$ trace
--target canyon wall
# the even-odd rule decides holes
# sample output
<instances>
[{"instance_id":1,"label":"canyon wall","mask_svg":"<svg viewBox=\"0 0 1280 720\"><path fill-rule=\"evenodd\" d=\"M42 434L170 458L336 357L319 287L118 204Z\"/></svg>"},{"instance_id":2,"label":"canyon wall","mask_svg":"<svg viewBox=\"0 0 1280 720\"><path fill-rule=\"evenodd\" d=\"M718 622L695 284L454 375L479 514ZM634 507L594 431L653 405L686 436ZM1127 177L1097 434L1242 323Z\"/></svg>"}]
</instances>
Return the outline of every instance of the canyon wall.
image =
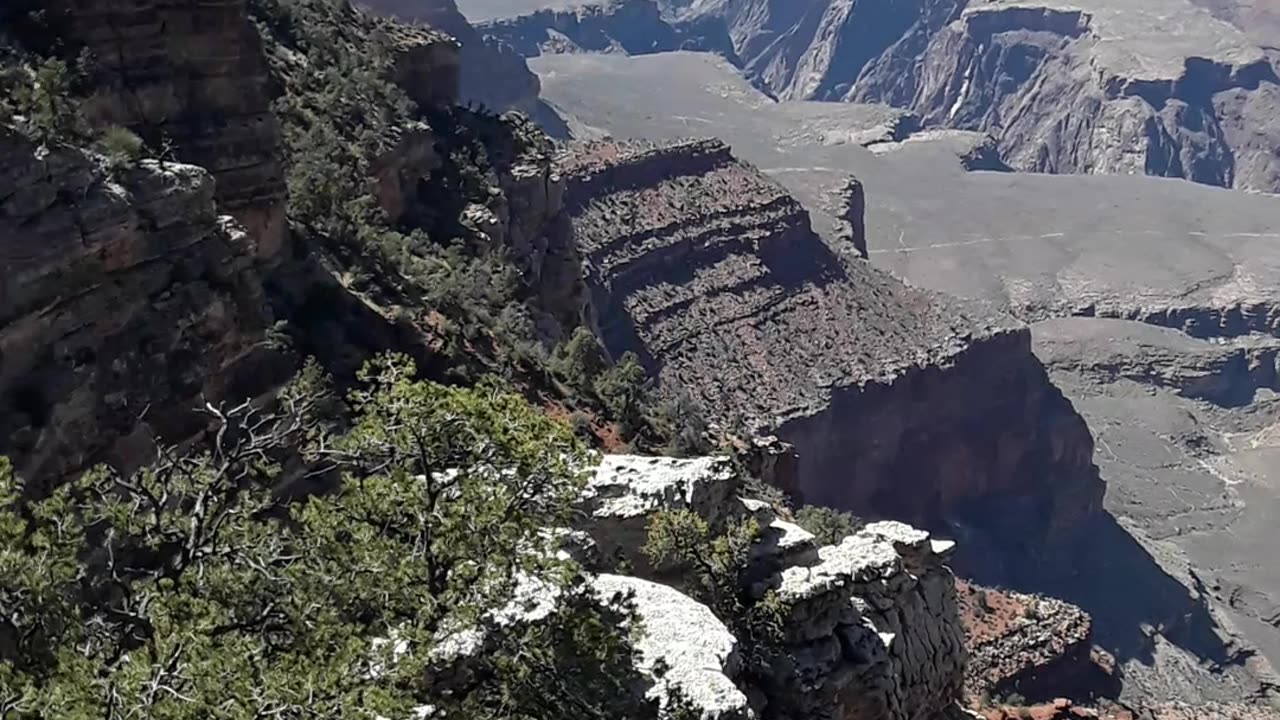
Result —
<instances>
[{"instance_id":1,"label":"canyon wall","mask_svg":"<svg viewBox=\"0 0 1280 720\"><path fill-rule=\"evenodd\" d=\"M146 161L131 169L108 172L97 157L70 148L42 149L10 130L0 129L0 156L6 161L0 180L0 254L5 270L0 292L0 453L9 454L27 477L56 478L105 457L129 468L146 459L154 436L177 442L203 425L192 409L224 397L240 398L258 387L252 383L272 375L271 351L262 344L271 317L252 264L259 253L255 238L231 219L217 215L213 175L194 166Z\"/></svg>"},{"instance_id":2,"label":"canyon wall","mask_svg":"<svg viewBox=\"0 0 1280 720\"><path fill-rule=\"evenodd\" d=\"M832 717L844 720L919 720L947 716L960 700L966 657L954 578L946 564L955 543L932 539L929 534L896 522L875 523L831 545L820 547L813 535L779 515L779 510L750 496L746 478L725 456L682 459L606 455L591 475L581 503L581 533L609 562L624 558L639 578L602 575L593 584L607 595L633 592L637 609L651 629L641 645L647 657L667 660L671 667L659 686L660 694L676 687L692 700L704 719L733 720ZM743 574L753 598L772 591L782 616L779 633L763 647L744 647L748 637L735 638L723 622L680 591L698 593L649 565L642 548L650 518L662 511L689 511L720 533L730 523L754 519L762 531Z\"/></svg>"},{"instance_id":3,"label":"canyon wall","mask_svg":"<svg viewBox=\"0 0 1280 720\"><path fill-rule=\"evenodd\" d=\"M700 0L687 7L670 7L683 18L719 18L727 22L743 70L752 81L780 99L884 103L912 110L930 127L944 127L992 133L1009 165L1018 170L1058 173L1151 174L1249 190L1280 190L1280 164L1271 152L1280 136L1273 118L1280 103L1280 84L1265 50L1241 31L1188 1L1066 4L1051 0L1036 3L953 0L898 0L872 3L855 0Z\"/></svg>"},{"instance_id":4,"label":"canyon wall","mask_svg":"<svg viewBox=\"0 0 1280 720\"><path fill-rule=\"evenodd\" d=\"M526 57L534 57L543 53L586 52L620 52L628 54L642 54L680 50L714 51L736 60L731 39L723 21L715 17L699 18L683 24L663 16L656 0L608 0L567 7L549 7L525 14L485 20L477 24L477 29L485 35L509 45Z\"/></svg>"},{"instance_id":5,"label":"canyon wall","mask_svg":"<svg viewBox=\"0 0 1280 720\"><path fill-rule=\"evenodd\" d=\"M256 240L259 258L275 259L286 237L283 155L279 125L271 109L272 93L267 64L256 30L247 17L244 0L216 0L194 3L171 0L54 0L46 10L55 17L65 44L86 49L93 59L93 91L84 112L94 124L115 124L133 129L155 149L170 147L175 160L208 168L216 180L215 195L222 210L236 217Z\"/></svg>"},{"instance_id":6,"label":"canyon wall","mask_svg":"<svg viewBox=\"0 0 1280 720\"><path fill-rule=\"evenodd\" d=\"M516 109L532 114L538 109L539 80L528 68L522 56L506 43L487 38L473 27L459 10L454 0L361 0L358 4L378 13L410 23L421 23L455 38L461 45L461 100L499 110Z\"/></svg>"},{"instance_id":7,"label":"canyon wall","mask_svg":"<svg viewBox=\"0 0 1280 720\"><path fill-rule=\"evenodd\" d=\"M861 261L840 262L811 230L807 213L776 184L737 160L717 141L691 141L669 145L599 143L576 147L565 162L571 213L603 339L610 352L636 351L666 384L685 387L721 422L774 432L800 449L800 490L807 500L847 508L871 517L893 517L937 528L965 527L1026 543L1086 519L1100 508L1102 486L1091 463L1092 441L1085 423L1050 383L1031 351L1028 330L999 315L981 315L959 302L903 285Z\"/></svg>"}]
</instances>

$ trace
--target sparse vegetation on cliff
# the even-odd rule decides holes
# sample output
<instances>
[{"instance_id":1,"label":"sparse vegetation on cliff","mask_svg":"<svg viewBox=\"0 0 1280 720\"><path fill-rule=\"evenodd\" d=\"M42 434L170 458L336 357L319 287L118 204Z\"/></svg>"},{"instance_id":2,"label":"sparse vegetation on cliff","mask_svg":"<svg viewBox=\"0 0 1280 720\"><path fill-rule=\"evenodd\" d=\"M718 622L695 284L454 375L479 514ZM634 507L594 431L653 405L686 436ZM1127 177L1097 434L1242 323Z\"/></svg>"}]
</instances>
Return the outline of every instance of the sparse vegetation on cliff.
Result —
<instances>
[{"instance_id":1,"label":"sparse vegetation on cliff","mask_svg":"<svg viewBox=\"0 0 1280 720\"><path fill-rule=\"evenodd\" d=\"M645 553L656 569L679 576L682 589L692 597L707 606L726 624L741 643L747 672L760 672L768 663L781 635L782 610L775 592L769 591L759 598L750 595L744 575L749 566L751 548L760 536L759 523L750 518L732 523L717 535L703 518L688 510L660 511L650 519Z\"/></svg>"},{"instance_id":2,"label":"sparse vegetation on cliff","mask_svg":"<svg viewBox=\"0 0 1280 720\"><path fill-rule=\"evenodd\" d=\"M215 423L207 452L189 458L165 453L157 464L130 477L99 469L39 500L0 463L0 597L4 641L0 664L0 708L6 718L32 719L266 717L302 718L409 717L426 704L445 718L642 718L654 709L634 696L631 639L616 629L630 611L592 599L575 565L555 557L545 528L564 526L581 485L581 453L566 429L517 397L493 388L459 389L413 380L412 364L392 357L366 368L366 384L349 398L355 420L346 434L331 436L315 418L315 372L283 393L276 411L247 407L210 411ZM295 449L307 454L312 471L342 477L333 491L303 499L275 490L297 470ZM511 622L533 598L551 602L547 616L535 623Z\"/></svg>"}]
</instances>

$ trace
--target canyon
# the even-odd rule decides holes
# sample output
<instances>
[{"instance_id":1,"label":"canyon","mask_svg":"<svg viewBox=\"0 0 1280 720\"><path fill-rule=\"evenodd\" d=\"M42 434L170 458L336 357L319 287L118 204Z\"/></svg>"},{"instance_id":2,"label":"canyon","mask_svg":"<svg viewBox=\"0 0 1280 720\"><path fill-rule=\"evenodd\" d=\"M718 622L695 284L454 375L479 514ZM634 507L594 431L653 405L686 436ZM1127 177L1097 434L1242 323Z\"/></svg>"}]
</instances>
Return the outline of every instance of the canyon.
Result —
<instances>
[{"instance_id":1,"label":"canyon","mask_svg":"<svg viewBox=\"0 0 1280 720\"><path fill-rule=\"evenodd\" d=\"M1247 190L1280 190L1274 147L1278 137L1274 118L1280 86L1265 2L1195 3L1190 0L1126 0L1122 2L1072 3L983 0L907 0L882 4L847 0L711 0L650 2L642 13L637 2L528 3L514 6L467 0L463 8L522 53L602 51L637 55L673 49L713 50L731 60L753 84L771 97L786 101L814 100L886 105L906 111L923 127L990 134L1007 165L1022 171L1053 173L1149 174ZM627 28L628 42L574 42L579 24L553 20L587 14L597 26ZM670 37L731 38L728 49L718 42L671 47Z\"/></svg>"},{"instance_id":2,"label":"canyon","mask_svg":"<svg viewBox=\"0 0 1280 720\"><path fill-rule=\"evenodd\" d=\"M384 78L415 107L353 169L362 204L402 236L355 249L302 220L288 143L311 108L287 103L313 67L305 36L257 3L96 0L55 4L66 36L98 57L81 109L92 121L130 130L163 156L118 163L90 146L36 140L0 123L0 255L9 271L0 285L0 451L48 487L99 461L134 469L164 445L198 437L202 409L272 393L309 354L343 382L374 352L401 351L452 384L498 375L558 412L551 373L527 359L553 357L576 325L589 327L612 360L633 357L660 389L687 393L719 432L769 455L739 466L731 457L596 456L571 534L597 593L634 595L657 695L680 691L714 719L798 718L833 712L845 720L964 718L958 704L984 695L1020 695L1063 718L1114 701L1174 718L1183 706L1261 713L1280 683L1279 575L1270 561L1280 455L1280 204L1258 190L1275 190L1272 58L1245 4L1126 3L1080 7L1044 2L694 0L690 2L367 0L369 10L426 26L408 27L328 3L320 16L343 43L387 50ZM749 641L640 550L654 515L684 509L717 533L748 519L762 528L745 571L751 596L778 599L783 639L771 665L747 671L737 649ZM495 315L502 324L529 326L524 359L500 355L492 333L469 315L444 316L408 271L460 263L458 254L412 255L428 243L492 248L527 294ZM854 511L863 527L826 543L795 523L790 502Z\"/></svg>"},{"instance_id":3,"label":"canyon","mask_svg":"<svg viewBox=\"0 0 1280 720\"><path fill-rule=\"evenodd\" d=\"M1097 642L1115 656L1124 677L1124 697L1137 702L1161 698L1229 702L1256 695L1272 682L1275 638L1266 599L1278 590L1266 561L1250 557L1270 541L1255 524L1270 515L1273 481L1274 371L1276 227L1280 212L1273 198L1176 181L1084 167L1058 168L1058 174L1021 172L1015 151L987 127L939 128L916 108L772 98L755 87L761 80L722 55L702 53L543 53L529 61L542 80L544 97L558 109L576 139L643 137L662 144L712 134L789 191L810 213L813 229L843 264L862 257L913 285L967 299L981 318L1009 315L1028 324L1035 361L1045 363L1053 392L1061 391L1087 422L1106 493L1102 509L1033 551L1037 562L999 562L1015 545L987 554L981 537L994 527L986 518L977 532L957 514L941 519L901 506L893 511L962 539L958 569L981 580L1064 598L1092 614ZM848 436L839 432L858 423L847 414L836 424L780 418L771 426L807 452L811 469L833 451L825 477L865 473L868 458L885 457L885 428L912 427L912 420L875 414L876 396L859 394L848 403L874 420ZM666 318L650 323L651 302L692 281L684 260L678 273L633 297L622 317L642 319L618 347L657 342ZM880 497L847 495L841 483L810 478L806 496L875 516ZM849 178L855 178L865 209L865 252L849 239ZM768 383L767 373L743 362L734 344L718 340L703 347L728 349L715 382L734 371L733 364L752 368L742 384ZM623 89L661 86L661 103L637 113ZM845 349L834 342L805 362L806 369L835 361ZM775 363L803 351L811 332L789 336ZM962 452L947 469L971 469L972 456ZM683 348L653 361L681 364ZM965 476L977 488L991 476L981 472ZM921 461L944 446L935 435ZM900 472L896 482L908 482L920 472ZM946 418L946 402L928 412ZM1110 587L1136 588L1117 598ZM984 420L1002 413L988 404ZM983 557L970 567L964 553ZM1077 496L1067 506L1089 508ZM782 386L797 391L791 375ZM839 413L839 392L829 406Z\"/></svg>"}]
</instances>

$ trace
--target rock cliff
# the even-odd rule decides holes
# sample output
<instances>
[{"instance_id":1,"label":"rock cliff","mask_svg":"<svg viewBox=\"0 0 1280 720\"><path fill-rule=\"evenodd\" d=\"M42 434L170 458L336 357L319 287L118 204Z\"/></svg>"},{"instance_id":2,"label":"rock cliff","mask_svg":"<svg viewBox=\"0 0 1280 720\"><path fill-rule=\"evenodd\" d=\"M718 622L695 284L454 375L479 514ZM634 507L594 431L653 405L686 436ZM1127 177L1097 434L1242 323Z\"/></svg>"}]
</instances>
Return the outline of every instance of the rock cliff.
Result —
<instances>
[{"instance_id":1,"label":"rock cliff","mask_svg":"<svg viewBox=\"0 0 1280 720\"><path fill-rule=\"evenodd\" d=\"M665 659L670 669L659 688L675 685L709 718L733 720L827 716L854 719L901 720L938 717L951 710L959 701L965 656L953 577L944 564L954 544L931 539L929 534L894 522L873 524L836 545L817 548L812 535L782 519L765 503L743 497L745 479L727 458L673 459L607 455L592 476L583 501L584 531L604 552L626 557L645 579L602 575L594 584L607 595L632 591L639 614L651 628L641 643L647 657ZM735 639L722 622L646 568L641 550L649 518L661 511L689 510L717 528L735 518L754 517L764 529L747 574L776 592L783 614L778 651L764 669L744 670Z\"/></svg>"},{"instance_id":2,"label":"rock cliff","mask_svg":"<svg viewBox=\"0 0 1280 720\"><path fill-rule=\"evenodd\" d=\"M517 109L532 114L538 109L539 80L528 68L522 56L506 43L496 39L490 39L473 27L459 10L454 0L362 0L360 4L378 13L412 23L421 23L452 36L461 44L461 97L464 102L478 103L496 110Z\"/></svg>"},{"instance_id":3,"label":"rock cliff","mask_svg":"<svg viewBox=\"0 0 1280 720\"><path fill-rule=\"evenodd\" d=\"M722 18L728 25L746 74L778 98L887 103L917 112L928 126L991 132L1008 162L1016 169L1058 173L1152 174L1265 192L1280 189L1280 167L1269 150L1277 140L1274 111L1280 96L1280 85L1264 50L1240 30L1186 0L1077 3L945 0L905 0L887 3L829 0L805 2L701 0L682 10L683 17Z\"/></svg>"},{"instance_id":4,"label":"rock cliff","mask_svg":"<svg viewBox=\"0 0 1280 720\"><path fill-rule=\"evenodd\" d=\"M220 208L236 217L255 239L260 258L275 259L286 236L283 158L279 125L271 110L272 94L265 57L242 0L216 0L194 4L161 0L56 0L47 4L47 12L56 17L65 44L85 48L92 58L92 94L84 108L90 122L130 127L158 150L170 144L177 160L207 168L216 180L215 192Z\"/></svg>"},{"instance_id":5,"label":"rock cliff","mask_svg":"<svg viewBox=\"0 0 1280 720\"><path fill-rule=\"evenodd\" d=\"M905 286L861 261L840 262L810 229L808 215L781 187L739 161L718 141L691 141L666 145L597 143L575 148L564 163L569 182L568 203L603 339L610 352L636 351L665 383L687 387L722 422L749 420L800 449L800 490L807 499L872 516L901 518L935 528L959 522L1032 540L1054 527L1074 525L1098 509L1102 489L1092 467L1090 433L1031 354L1028 331L998 316L980 316L955 301Z\"/></svg>"},{"instance_id":6,"label":"rock cliff","mask_svg":"<svg viewBox=\"0 0 1280 720\"><path fill-rule=\"evenodd\" d=\"M694 50L714 52L736 59L732 42L723 21L716 17L699 18L685 24L663 16L656 0L605 0L601 2L545 7L522 15L520 6L491 7L485 0L463 0L461 7L465 13L474 10L481 19L475 24L481 33L506 43L526 57L534 57L543 53L586 52L620 52L628 54L641 54L679 50Z\"/></svg>"},{"instance_id":7,"label":"rock cliff","mask_svg":"<svg viewBox=\"0 0 1280 720\"><path fill-rule=\"evenodd\" d=\"M966 679L966 695L971 705L980 705L982 701L1017 696L1030 703L1047 702L1063 697L1079 701L1092 701L1119 696L1121 680L1113 659L1093 647L1093 625L1091 617L1079 608L1059 600L982 587L957 580L957 591L969 657Z\"/></svg>"},{"instance_id":8,"label":"rock cliff","mask_svg":"<svg viewBox=\"0 0 1280 720\"><path fill-rule=\"evenodd\" d=\"M244 379L260 380L270 354L261 344L271 321L257 276L251 269L258 251L255 238L229 218L217 216L213 175L199 167L146 161L132 168L107 172L100 158L72 148L40 148L10 130L0 129L0 156L6 160L0 178L0 251L5 270L0 289L0 448L30 477L54 479L104 458L129 468L146 459L154 436L176 443L201 426L191 409L224 397L241 398L261 387Z\"/></svg>"}]
</instances>

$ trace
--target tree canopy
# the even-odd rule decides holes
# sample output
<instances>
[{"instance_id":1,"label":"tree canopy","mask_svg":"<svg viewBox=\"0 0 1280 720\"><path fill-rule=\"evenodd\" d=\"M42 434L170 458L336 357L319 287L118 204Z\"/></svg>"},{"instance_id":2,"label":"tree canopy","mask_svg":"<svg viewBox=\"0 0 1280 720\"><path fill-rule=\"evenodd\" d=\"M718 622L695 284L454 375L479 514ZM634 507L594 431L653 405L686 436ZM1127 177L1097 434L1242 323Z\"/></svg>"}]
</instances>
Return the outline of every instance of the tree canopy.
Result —
<instances>
[{"instance_id":1,"label":"tree canopy","mask_svg":"<svg viewBox=\"0 0 1280 720\"><path fill-rule=\"evenodd\" d=\"M366 367L363 387L350 396L351 422L343 434L328 432L316 418L315 370L282 394L277 407L208 408L214 428L207 453L187 457L165 451L152 467L128 476L99 468L39 499L4 463L0 468L0 714L6 720L277 718L624 718L653 716L655 709L637 697L633 660L628 607L593 597L574 563L556 554L551 529L565 525L582 480L583 455L567 429L511 394L489 385L464 390L415 380L411 362L394 356ZM305 475L339 479L323 492L296 496L293 480Z\"/></svg>"}]
</instances>

